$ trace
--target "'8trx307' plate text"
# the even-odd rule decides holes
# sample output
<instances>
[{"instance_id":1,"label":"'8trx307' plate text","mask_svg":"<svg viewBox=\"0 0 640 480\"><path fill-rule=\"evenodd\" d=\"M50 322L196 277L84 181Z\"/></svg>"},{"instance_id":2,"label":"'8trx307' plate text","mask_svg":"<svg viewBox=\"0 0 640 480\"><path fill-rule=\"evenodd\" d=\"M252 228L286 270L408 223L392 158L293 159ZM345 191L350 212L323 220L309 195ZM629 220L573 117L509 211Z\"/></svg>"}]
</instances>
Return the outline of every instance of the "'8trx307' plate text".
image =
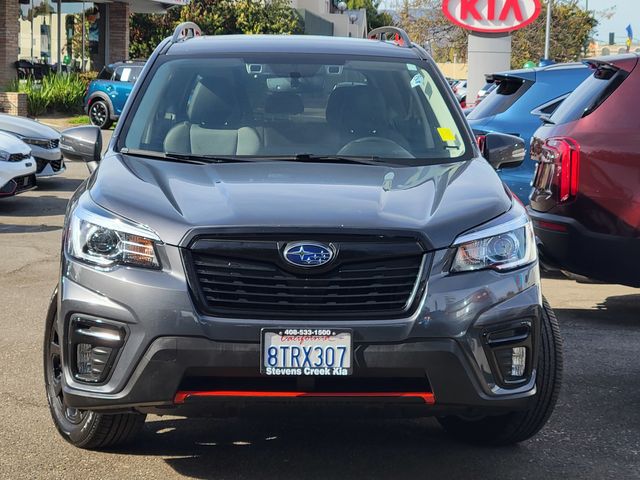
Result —
<instances>
[{"instance_id":1,"label":"'8trx307' plate text","mask_svg":"<svg viewBox=\"0 0 640 480\"><path fill-rule=\"evenodd\" d=\"M261 372L266 375L279 376L340 376L352 374L352 339L351 332L347 330L323 329L263 329L261 347Z\"/></svg>"}]
</instances>

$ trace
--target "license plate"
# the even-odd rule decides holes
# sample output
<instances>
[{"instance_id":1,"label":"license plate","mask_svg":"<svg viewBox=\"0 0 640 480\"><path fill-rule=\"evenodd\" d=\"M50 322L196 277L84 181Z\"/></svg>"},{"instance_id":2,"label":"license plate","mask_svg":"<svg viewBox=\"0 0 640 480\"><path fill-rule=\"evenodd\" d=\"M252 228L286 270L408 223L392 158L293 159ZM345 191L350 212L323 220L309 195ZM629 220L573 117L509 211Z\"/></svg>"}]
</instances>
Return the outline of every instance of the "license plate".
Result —
<instances>
[{"instance_id":1,"label":"license plate","mask_svg":"<svg viewBox=\"0 0 640 480\"><path fill-rule=\"evenodd\" d=\"M339 376L350 375L352 371L352 334L350 330L340 329L305 329L289 328L287 329L263 329L261 343L261 372L266 375L273 376Z\"/></svg>"}]
</instances>

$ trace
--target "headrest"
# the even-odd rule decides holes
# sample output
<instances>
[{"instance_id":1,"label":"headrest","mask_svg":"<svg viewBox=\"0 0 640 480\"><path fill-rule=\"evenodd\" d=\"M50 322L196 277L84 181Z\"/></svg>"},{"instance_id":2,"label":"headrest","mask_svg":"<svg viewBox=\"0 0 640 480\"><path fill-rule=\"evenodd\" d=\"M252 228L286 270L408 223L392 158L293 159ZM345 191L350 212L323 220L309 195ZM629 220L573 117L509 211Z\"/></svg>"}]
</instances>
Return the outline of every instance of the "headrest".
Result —
<instances>
[{"instance_id":1,"label":"headrest","mask_svg":"<svg viewBox=\"0 0 640 480\"><path fill-rule=\"evenodd\" d=\"M219 77L210 77L201 79L195 88L189 105L188 114L191 123L211 128L226 125L231 122L239 119L241 113L234 88L230 81L225 78Z\"/></svg>"},{"instance_id":2,"label":"headrest","mask_svg":"<svg viewBox=\"0 0 640 480\"><path fill-rule=\"evenodd\" d=\"M300 95L293 92L276 92L268 96L265 103L265 113L270 114L279 114L296 115L304 112L304 106Z\"/></svg>"},{"instance_id":3,"label":"headrest","mask_svg":"<svg viewBox=\"0 0 640 480\"><path fill-rule=\"evenodd\" d=\"M329 98L326 110L326 120L332 127L338 130L353 133L373 134L376 129L382 127L385 123L385 105L384 100L376 88L369 85L349 85L347 86L339 86L334 89Z\"/></svg>"}]
</instances>

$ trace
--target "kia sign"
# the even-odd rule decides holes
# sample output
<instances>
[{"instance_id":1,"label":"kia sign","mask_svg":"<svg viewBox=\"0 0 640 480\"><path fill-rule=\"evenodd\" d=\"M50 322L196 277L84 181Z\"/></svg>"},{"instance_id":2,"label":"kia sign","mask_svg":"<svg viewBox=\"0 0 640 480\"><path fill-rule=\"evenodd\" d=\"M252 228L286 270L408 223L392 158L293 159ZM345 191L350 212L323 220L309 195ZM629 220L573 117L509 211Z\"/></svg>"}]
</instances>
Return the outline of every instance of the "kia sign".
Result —
<instances>
[{"instance_id":1,"label":"kia sign","mask_svg":"<svg viewBox=\"0 0 640 480\"><path fill-rule=\"evenodd\" d=\"M443 12L451 21L465 29L478 32L495 33L501 33L513 31L524 27L531 23L539 16L541 8L541 0L443 0Z\"/></svg>"}]
</instances>

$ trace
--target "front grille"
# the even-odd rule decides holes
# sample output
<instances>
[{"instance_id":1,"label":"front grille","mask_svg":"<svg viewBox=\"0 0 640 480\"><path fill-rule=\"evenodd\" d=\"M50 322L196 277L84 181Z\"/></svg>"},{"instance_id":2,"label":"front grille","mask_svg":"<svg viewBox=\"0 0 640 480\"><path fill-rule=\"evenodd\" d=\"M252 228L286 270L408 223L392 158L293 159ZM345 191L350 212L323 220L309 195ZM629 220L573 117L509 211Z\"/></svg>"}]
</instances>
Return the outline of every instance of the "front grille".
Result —
<instances>
[{"instance_id":1,"label":"front grille","mask_svg":"<svg viewBox=\"0 0 640 480\"><path fill-rule=\"evenodd\" d=\"M421 268L426 259L424 252L415 248L417 242L413 241L413 249L400 248L404 255L396 256L388 255L398 249L397 243L381 244L389 250L382 256L379 244L369 258L363 257L363 243L352 249L350 243L341 243L336 266L318 273L312 269L297 269L284 264L279 253L285 242L261 242L257 248L255 244L245 244L238 242L220 249L225 255L216 254L215 247L200 251L193 249L185 252L192 286L201 307L207 313L222 316L261 318L290 318L303 319L316 318L349 319L394 318L409 315L422 293L423 281Z\"/></svg>"},{"instance_id":2,"label":"front grille","mask_svg":"<svg viewBox=\"0 0 640 480\"><path fill-rule=\"evenodd\" d=\"M35 174L26 175L21 177L13 178L16 183L16 193L17 193L34 188L36 185L36 179Z\"/></svg>"},{"instance_id":3,"label":"front grille","mask_svg":"<svg viewBox=\"0 0 640 480\"><path fill-rule=\"evenodd\" d=\"M0 196L6 196L16 194L34 188L36 185L36 179L35 174L32 174L23 176L16 177L0 187Z\"/></svg>"},{"instance_id":4,"label":"front grille","mask_svg":"<svg viewBox=\"0 0 640 480\"><path fill-rule=\"evenodd\" d=\"M59 172L62 166L62 160L57 160L51 161L43 159L36 157L35 160L36 160L37 168L36 173L41 173L46 167L49 163L51 165L53 172Z\"/></svg>"},{"instance_id":5,"label":"front grille","mask_svg":"<svg viewBox=\"0 0 640 480\"><path fill-rule=\"evenodd\" d=\"M46 167L49 162L46 160L36 157L35 157L37 169L36 168L36 173L41 173Z\"/></svg>"}]
</instances>

